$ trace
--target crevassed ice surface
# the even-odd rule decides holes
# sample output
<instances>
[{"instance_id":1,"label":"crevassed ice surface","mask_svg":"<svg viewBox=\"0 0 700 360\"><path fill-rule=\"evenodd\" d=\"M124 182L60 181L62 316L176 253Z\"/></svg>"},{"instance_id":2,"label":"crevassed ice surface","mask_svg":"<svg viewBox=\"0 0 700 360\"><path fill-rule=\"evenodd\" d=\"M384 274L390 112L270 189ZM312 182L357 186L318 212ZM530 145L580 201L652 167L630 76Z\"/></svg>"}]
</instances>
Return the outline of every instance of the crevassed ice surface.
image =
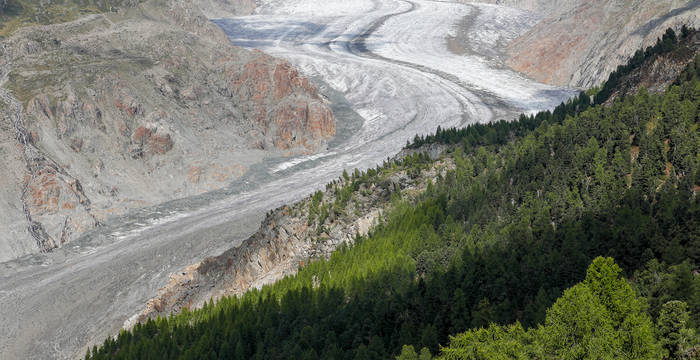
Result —
<instances>
[{"instance_id":1,"label":"crevassed ice surface","mask_svg":"<svg viewBox=\"0 0 700 360\"><path fill-rule=\"evenodd\" d=\"M69 358L84 352L85 346L113 334L167 282L168 274L239 243L256 229L265 211L298 199L321 187L346 169L371 167L399 151L412 136L432 132L438 126L447 127L514 117L518 113L550 108L572 95L573 91L535 83L503 67L498 60L499 47L534 24L534 15L505 7L419 0L270 0L262 2L257 15L215 20L237 45L260 49L293 62L309 77L316 79L333 102L338 122L338 135L326 151L311 156L288 159L269 159L227 189L138 211L118 219L53 253L34 255L0 265L0 358ZM461 51L448 48L448 36Z\"/></svg>"}]
</instances>

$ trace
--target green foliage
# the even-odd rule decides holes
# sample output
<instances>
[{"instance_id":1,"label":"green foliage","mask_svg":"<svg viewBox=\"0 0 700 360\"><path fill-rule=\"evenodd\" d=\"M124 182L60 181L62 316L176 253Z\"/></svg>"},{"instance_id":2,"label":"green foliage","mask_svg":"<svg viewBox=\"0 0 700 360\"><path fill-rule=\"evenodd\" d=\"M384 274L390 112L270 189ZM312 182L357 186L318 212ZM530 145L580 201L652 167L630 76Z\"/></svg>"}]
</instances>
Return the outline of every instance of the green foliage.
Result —
<instances>
[{"instance_id":1,"label":"green foliage","mask_svg":"<svg viewBox=\"0 0 700 360\"><path fill-rule=\"evenodd\" d=\"M674 300L678 300L684 302L692 315L688 320L688 326L692 328L697 328L700 323L700 276L694 275L694 268L688 260L676 265L670 266L660 262L656 259L652 259L646 263L644 267L634 273L634 285L638 293L642 296L646 298L649 305L649 312L654 319L658 318L663 305L668 302Z\"/></svg>"},{"instance_id":2,"label":"green foliage","mask_svg":"<svg viewBox=\"0 0 700 360\"><path fill-rule=\"evenodd\" d=\"M659 357L659 351L654 334L653 322L644 311L644 302L636 297L634 290L625 279L619 278L621 270L611 258L596 258L588 269L585 281L565 291L563 297L558 300L548 312L543 332L546 353L562 359L579 359L583 358L600 359L606 358L627 359L654 359Z\"/></svg>"},{"instance_id":3,"label":"green foliage","mask_svg":"<svg viewBox=\"0 0 700 360\"><path fill-rule=\"evenodd\" d=\"M419 357L418 355L418 360L429 360L433 359L433 357L430 351L427 347L423 347L420 352Z\"/></svg>"},{"instance_id":4,"label":"green foliage","mask_svg":"<svg viewBox=\"0 0 700 360\"><path fill-rule=\"evenodd\" d=\"M553 307L547 312L546 326L542 328L544 346L546 353L551 354L556 358L567 359L613 359L621 344L615 333L609 313L603 303L602 299L598 299L590 287L584 285L574 287L565 291L563 297L555 303Z\"/></svg>"},{"instance_id":5,"label":"green foliage","mask_svg":"<svg viewBox=\"0 0 700 360\"><path fill-rule=\"evenodd\" d=\"M319 190L312 195L311 200L309 207L308 214L308 221L310 225L320 213L319 205L323 199L323 193ZM324 215L327 217L327 214ZM325 218L322 219L325 220Z\"/></svg>"},{"instance_id":6,"label":"green foliage","mask_svg":"<svg viewBox=\"0 0 700 360\"><path fill-rule=\"evenodd\" d=\"M697 80L700 75L700 57L696 57L693 62L686 67L674 84L679 85L685 83L691 83L696 80Z\"/></svg>"},{"instance_id":7,"label":"green foliage","mask_svg":"<svg viewBox=\"0 0 700 360\"><path fill-rule=\"evenodd\" d=\"M404 345L401 350L401 352L397 357L396 355L396 360L431 360L433 357L429 349L425 347L421 349L420 354L417 353L412 345Z\"/></svg>"},{"instance_id":8,"label":"green foliage","mask_svg":"<svg viewBox=\"0 0 700 360\"><path fill-rule=\"evenodd\" d=\"M687 325L689 318L689 313L687 309L687 304L681 301L673 300L664 304L661 310L658 321L658 328L659 334L663 348L667 351L669 358L674 359L685 359L688 351L694 345L695 338L693 330L688 328Z\"/></svg>"},{"instance_id":9,"label":"green foliage","mask_svg":"<svg viewBox=\"0 0 700 360\"><path fill-rule=\"evenodd\" d=\"M487 328L481 328L462 333L450 338L450 345L441 349L441 354L437 359L446 360L499 360L516 359L520 360L545 358L542 345L537 342L536 334L531 331L526 332L520 323L508 326L500 326L492 324Z\"/></svg>"},{"instance_id":10,"label":"green foliage","mask_svg":"<svg viewBox=\"0 0 700 360\"><path fill-rule=\"evenodd\" d=\"M659 347L655 339L651 320L642 310L643 301L635 297L634 291L626 280L619 277L621 270L610 258L597 258L589 268L585 280L569 289L554 304L548 311L544 326L526 331L519 323L507 327L492 325L488 328L475 329L450 338L450 346L442 349L441 359L563 359L660 359Z\"/></svg>"},{"instance_id":11,"label":"green foliage","mask_svg":"<svg viewBox=\"0 0 700 360\"><path fill-rule=\"evenodd\" d=\"M418 360L418 355L412 345L404 345L402 348L401 352L396 358L396 360Z\"/></svg>"},{"instance_id":12,"label":"green foliage","mask_svg":"<svg viewBox=\"0 0 700 360\"><path fill-rule=\"evenodd\" d=\"M475 327L487 327L459 335L442 355L447 358L542 358L555 355L560 358L653 358L659 354L652 319L659 317L664 303L671 300L684 300L693 312L697 305L697 277L691 274L700 260L700 209L695 192L700 181L700 139L697 131L700 105L700 82L691 75L660 96L641 92L605 106L593 105L583 95L549 112L523 117L518 122L474 126L460 130L439 130L439 134L418 138L418 143L452 143L455 169L442 176L413 204L400 200L396 186L377 174L401 169L419 177L432 161L421 152L376 170L347 174L334 188L331 214L346 206L356 206L352 200L370 185L391 189L395 205L370 235L357 238L353 246L343 246L329 258L311 262L294 275L238 298L227 298L199 310L149 322L108 341L89 358L148 358L152 348L163 358L205 357L279 359L295 358L378 359L400 356L405 344L435 352L453 335ZM315 220L332 201L315 194L309 202ZM619 276L638 274L633 287ZM696 313L690 313L688 326L695 326ZM616 259L596 259L600 255ZM516 324L505 327L490 324Z\"/></svg>"}]
</instances>

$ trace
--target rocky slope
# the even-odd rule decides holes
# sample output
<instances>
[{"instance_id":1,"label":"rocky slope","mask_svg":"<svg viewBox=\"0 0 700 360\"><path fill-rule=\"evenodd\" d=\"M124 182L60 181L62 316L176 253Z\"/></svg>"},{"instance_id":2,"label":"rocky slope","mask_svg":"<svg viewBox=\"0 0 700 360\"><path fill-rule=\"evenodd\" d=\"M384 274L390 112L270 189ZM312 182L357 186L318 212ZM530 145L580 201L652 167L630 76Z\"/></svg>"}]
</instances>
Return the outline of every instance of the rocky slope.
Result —
<instances>
[{"instance_id":1,"label":"rocky slope","mask_svg":"<svg viewBox=\"0 0 700 360\"><path fill-rule=\"evenodd\" d=\"M196 3L200 10L209 18L218 18L229 17L233 15L246 15L252 13L256 6L256 0L198 0Z\"/></svg>"},{"instance_id":2,"label":"rocky slope","mask_svg":"<svg viewBox=\"0 0 700 360\"><path fill-rule=\"evenodd\" d=\"M72 21L88 14L96 14L110 12L115 12L120 9L134 6L146 0L44 0L40 1L30 0L0 0L0 38L4 38L8 37L19 28L36 25L45 25Z\"/></svg>"},{"instance_id":3,"label":"rocky slope","mask_svg":"<svg viewBox=\"0 0 700 360\"><path fill-rule=\"evenodd\" d=\"M361 180L362 176L355 175L328 185L325 191L318 193L290 206L284 206L270 212L257 232L239 246L231 249L216 257L210 257L171 276L167 285L160 290L158 296L150 300L143 311L127 321L125 327L130 327L149 318L177 313L184 308L193 309L212 299L216 300L223 296L240 295L247 290L273 283L287 275L294 273L307 262L320 258L328 258L334 250L343 244L352 244L357 235L366 235L392 206L392 198L399 196L406 201L414 201L426 188L429 183L455 167L452 158L441 158L441 154L446 148L441 145L432 145L418 150L407 150L397 156L397 160L417 152L425 153L436 160L417 174L410 166L396 165L382 170L376 177L369 180Z\"/></svg>"},{"instance_id":4,"label":"rocky slope","mask_svg":"<svg viewBox=\"0 0 700 360\"><path fill-rule=\"evenodd\" d=\"M509 6L532 11L542 17L539 23L509 44L507 65L541 82L572 87L587 88L600 84L610 72L623 63L639 48L653 45L668 27L678 29L684 24L700 28L700 1L666 0L528 0L462 0L466 2L483 2Z\"/></svg>"},{"instance_id":5,"label":"rocky slope","mask_svg":"<svg viewBox=\"0 0 700 360\"><path fill-rule=\"evenodd\" d=\"M684 24L696 27L700 26L700 1L612 0L598 0L588 1L578 0L576 1L560 1L538 2L535 8L546 15L537 25L510 44L508 65L517 70L539 81L555 84L586 88L599 84L612 71L619 65L625 62L639 48L653 45L668 27L678 29Z\"/></svg>"},{"instance_id":6,"label":"rocky slope","mask_svg":"<svg viewBox=\"0 0 700 360\"><path fill-rule=\"evenodd\" d=\"M116 12L85 17L69 23L19 29L2 45L0 67L5 75L0 122L0 146L5 175L0 181L0 228L10 230L0 234L0 262L34 251L46 251L73 239L111 216L131 209L220 188L265 156L311 153L324 147L325 141L335 134L334 118L326 100L319 95L313 85L290 64L257 51L253 52L232 46L226 36L202 14L197 3L181 0L150 0L145 3L122 7Z\"/></svg>"},{"instance_id":7,"label":"rocky slope","mask_svg":"<svg viewBox=\"0 0 700 360\"><path fill-rule=\"evenodd\" d=\"M642 88L653 93L661 93L670 85L675 81L682 72L700 53L700 31L693 31L684 38L680 39L678 46L671 52L655 55L646 60L638 67L622 77L617 81L619 84L611 90L610 96L606 102L611 103L617 98L628 95L636 94Z\"/></svg>"}]
</instances>

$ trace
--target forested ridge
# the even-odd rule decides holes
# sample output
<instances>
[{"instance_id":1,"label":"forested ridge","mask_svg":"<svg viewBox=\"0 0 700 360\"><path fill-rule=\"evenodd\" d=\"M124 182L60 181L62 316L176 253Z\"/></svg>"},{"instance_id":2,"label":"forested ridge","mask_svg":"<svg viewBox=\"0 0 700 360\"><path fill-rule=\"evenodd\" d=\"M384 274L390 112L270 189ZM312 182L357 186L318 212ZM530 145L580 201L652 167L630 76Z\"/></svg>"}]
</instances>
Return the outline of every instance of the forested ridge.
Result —
<instances>
[{"instance_id":1,"label":"forested ridge","mask_svg":"<svg viewBox=\"0 0 700 360\"><path fill-rule=\"evenodd\" d=\"M700 106L700 57L695 60L663 95L641 92L617 100L608 106L597 105L586 92L550 112L520 117L519 121L470 126L464 129L440 129L432 136L416 138L411 149L433 142L454 145L444 156L453 158L457 168L428 187L415 203L403 200L397 191L393 209L370 234L335 252L329 260L319 259L301 268L298 274L238 298L225 298L204 308L138 325L88 352L86 359L218 358L223 359L428 359L435 355L445 359L535 358L546 359L624 358L629 359L693 358L699 356L697 330L700 325L700 208L696 197L700 187L700 136L698 129ZM383 169L349 175L344 198L350 199L363 183L379 181ZM418 177L431 160L425 156L412 156L408 160L386 163L385 167L404 167Z\"/></svg>"}]
</instances>

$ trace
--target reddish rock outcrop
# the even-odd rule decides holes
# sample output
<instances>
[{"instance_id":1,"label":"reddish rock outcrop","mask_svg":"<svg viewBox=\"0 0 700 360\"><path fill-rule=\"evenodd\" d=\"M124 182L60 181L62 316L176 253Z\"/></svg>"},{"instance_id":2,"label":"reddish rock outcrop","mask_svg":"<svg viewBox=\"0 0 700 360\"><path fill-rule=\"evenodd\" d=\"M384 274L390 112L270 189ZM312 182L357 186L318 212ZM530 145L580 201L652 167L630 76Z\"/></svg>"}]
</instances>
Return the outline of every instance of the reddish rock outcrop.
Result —
<instances>
[{"instance_id":1,"label":"reddish rock outcrop","mask_svg":"<svg viewBox=\"0 0 700 360\"><path fill-rule=\"evenodd\" d=\"M258 131L252 133L251 142L266 148L274 147L281 150L300 148L305 152L313 152L326 140L335 135L335 122L332 112L319 96L315 87L288 62L276 59L255 50L254 58L245 65L241 73L233 75L233 88L240 101L247 105L247 111L255 116ZM261 134L263 138L255 138ZM307 96L298 96L303 93Z\"/></svg>"},{"instance_id":2,"label":"reddish rock outcrop","mask_svg":"<svg viewBox=\"0 0 700 360\"><path fill-rule=\"evenodd\" d=\"M150 156L157 154L164 154L171 150L173 146L172 137L167 133L163 134L159 133L157 129L153 129L139 126L134 132L131 137L135 146L132 150L132 156L140 158Z\"/></svg>"}]
</instances>

